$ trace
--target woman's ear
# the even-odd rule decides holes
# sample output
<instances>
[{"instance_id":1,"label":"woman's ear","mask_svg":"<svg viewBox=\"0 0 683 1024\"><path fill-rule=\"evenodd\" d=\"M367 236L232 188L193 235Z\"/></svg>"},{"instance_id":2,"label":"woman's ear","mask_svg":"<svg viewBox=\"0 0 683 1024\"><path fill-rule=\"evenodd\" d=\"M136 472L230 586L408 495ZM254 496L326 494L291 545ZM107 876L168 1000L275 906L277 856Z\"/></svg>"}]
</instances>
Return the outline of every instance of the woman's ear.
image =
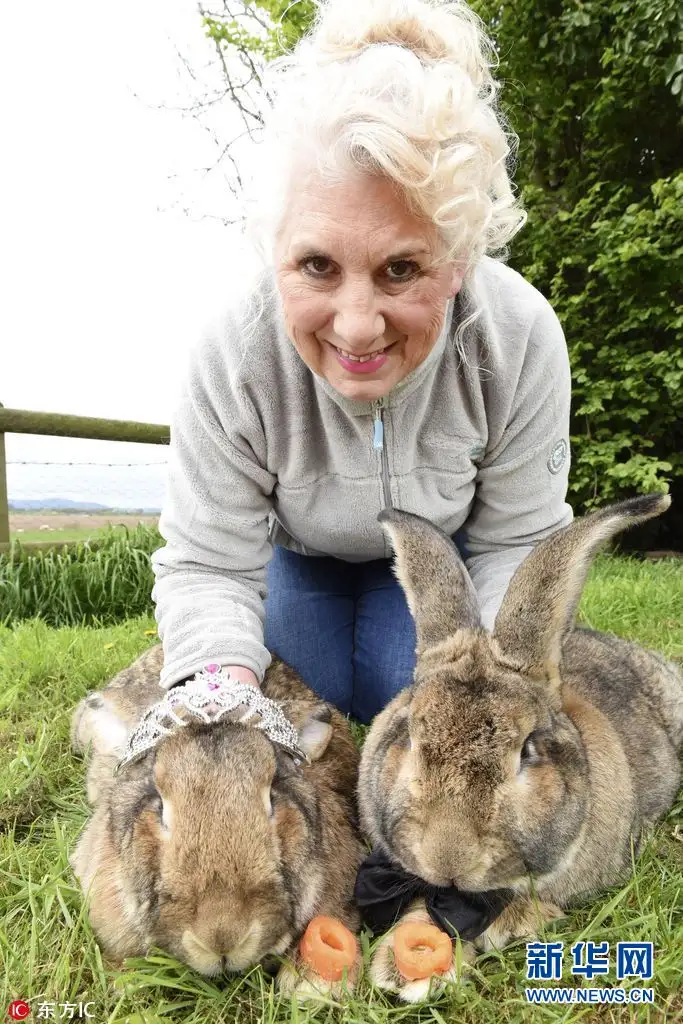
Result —
<instances>
[{"instance_id":1,"label":"woman's ear","mask_svg":"<svg viewBox=\"0 0 683 1024\"><path fill-rule=\"evenodd\" d=\"M464 275L464 270L455 264L451 264L450 271L450 281L448 293L448 298L454 298L459 292L462 286Z\"/></svg>"}]
</instances>

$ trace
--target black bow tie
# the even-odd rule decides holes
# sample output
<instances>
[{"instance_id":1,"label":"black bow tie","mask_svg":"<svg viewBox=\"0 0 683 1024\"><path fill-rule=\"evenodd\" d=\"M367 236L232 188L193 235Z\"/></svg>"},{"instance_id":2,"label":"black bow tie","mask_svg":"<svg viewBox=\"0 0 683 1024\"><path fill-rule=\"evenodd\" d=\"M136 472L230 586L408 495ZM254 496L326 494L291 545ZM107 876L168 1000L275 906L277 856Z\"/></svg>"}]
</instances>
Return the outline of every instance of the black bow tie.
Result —
<instances>
[{"instance_id":1,"label":"black bow tie","mask_svg":"<svg viewBox=\"0 0 683 1024\"><path fill-rule=\"evenodd\" d=\"M432 921L452 938L458 935L464 940L472 940L484 932L512 900L513 891L502 889L474 893L464 892L454 887L437 887L406 871L391 861L379 849L372 852L360 865L355 886L355 899L364 922L376 935L387 931L416 898L422 897Z\"/></svg>"}]
</instances>

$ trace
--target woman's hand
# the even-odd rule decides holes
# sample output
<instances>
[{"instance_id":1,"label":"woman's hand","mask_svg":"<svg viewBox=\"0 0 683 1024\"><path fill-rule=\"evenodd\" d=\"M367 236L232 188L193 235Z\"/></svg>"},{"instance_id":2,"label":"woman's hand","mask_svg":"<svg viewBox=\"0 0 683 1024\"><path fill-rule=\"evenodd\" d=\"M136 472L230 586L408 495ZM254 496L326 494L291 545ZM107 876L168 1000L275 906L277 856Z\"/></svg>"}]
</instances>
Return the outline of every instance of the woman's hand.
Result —
<instances>
[{"instance_id":1,"label":"woman's hand","mask_svg":"<svg viewBox=\"0 0 683 1024\"><path fill-rule=\"evenodd\" d=\"M229 674L231 679L260 688L260 685L256 676L252 670L242 665L224 665L223 668Z\"/></svg>"}]
</instances>

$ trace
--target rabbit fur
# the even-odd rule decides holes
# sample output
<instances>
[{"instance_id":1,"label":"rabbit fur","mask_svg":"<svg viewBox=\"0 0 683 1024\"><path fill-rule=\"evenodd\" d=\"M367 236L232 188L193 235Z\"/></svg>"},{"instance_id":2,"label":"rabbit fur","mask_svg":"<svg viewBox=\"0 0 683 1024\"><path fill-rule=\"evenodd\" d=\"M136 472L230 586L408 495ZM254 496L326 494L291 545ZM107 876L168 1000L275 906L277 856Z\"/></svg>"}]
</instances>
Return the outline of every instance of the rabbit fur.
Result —
<instances>
[{"instance_id":1,"label":"rabbit fur","mask_svg":"<svg viewBox=\"0 0 683 1024\"><path fill-rule=\"evenodd\" d=\"M296 728L310 764L298 766L257 729L224 719L209 725L190 723L165 738L140 761L112 774L130 732L148 707L160 700L161 646L149 649L102 690L88 694L72 713L72 747L76 753L92 748L87 774L87 798L93 810L70 860L83 890L90 893L90 920L101 945L115 962L159 946L205 975L243 970L257 963L277 967L277 958L284 958L278 977L282 988L304 996L334 989L296 959L297 943L310 920L318 914L331 915L356 932L359 918L353 903L354 878L362 852L355 805L358 753L344 716L314 695L291 668L274 658L261 687L265 695L279 703Z\"/></svg>"},{"instance_id":2,"label":"rabbit fur","mask_svg":"<svg viewBox=\"0 0 683 1024\"><path fill-rule=\"evenodd\" d=\"M359 780L360 823L389 858L428 882L475 892L502 888L514 891L514 899L476 942L480 949L500 948L512 939L535 933L541 923L561 915L560 908L618 882L631 868L632 842L671 806L680 782L679 750L683 741L683 681L679 669L663 657L617 637L574 626L574 617L593 555L602 543L623 528L659 514L669 505L669 497L657 494L629 500L579 519L539 544L514 574L491 633L483 629L472 583L450 538L421 517L389 509L379 516L395 551L395 569L417 626L417 660L413 685L402 691L373 722L362 752ZM390 934L381 940L370 971L376 983L409 1001L425 997L430 981L404 983L392 963ZM410 917L429 920L420 905L411 907Z\"/></svg>"}]
</instances>

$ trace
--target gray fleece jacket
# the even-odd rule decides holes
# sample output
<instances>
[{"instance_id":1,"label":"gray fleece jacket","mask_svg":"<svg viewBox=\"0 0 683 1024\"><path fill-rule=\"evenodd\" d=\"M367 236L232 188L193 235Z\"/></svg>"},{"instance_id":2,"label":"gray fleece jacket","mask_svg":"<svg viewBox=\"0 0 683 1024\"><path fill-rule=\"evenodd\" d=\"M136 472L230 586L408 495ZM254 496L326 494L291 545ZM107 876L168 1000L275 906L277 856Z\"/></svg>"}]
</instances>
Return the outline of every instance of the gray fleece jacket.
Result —
<instances>
[{"instance_id":1,"label":"gray fleece jacket","mask_svg":"<svg viewBox=\"0 0 683 1024\"><path fill-rule=\"evenodd\" d=\"M484 257L468 285L449 305L442 333L426 360L377 404L347 400L305 365L286 335L276 290L264 279L256 320L246 306L234 310L206 335L193 354L184 392L172 424L167 494L159 528L167 544L154 554L156 616L164 648L163 688L199 670L208 661L246 665L261 679L271 659L263 644L265 572L274 542L308 555L332 555L352 562L391 556L376 515L387 504L425 516L452 535L462 527L468 555L467 565L480 600L484 624L491 626L513 572L536 543L572 520L572 511L565 501L569 463L570 375L566 345L558 319L543 296L508 266ZM475 307L480 316L456 338L456 330Z\"/></svg>"}]
</instances>

